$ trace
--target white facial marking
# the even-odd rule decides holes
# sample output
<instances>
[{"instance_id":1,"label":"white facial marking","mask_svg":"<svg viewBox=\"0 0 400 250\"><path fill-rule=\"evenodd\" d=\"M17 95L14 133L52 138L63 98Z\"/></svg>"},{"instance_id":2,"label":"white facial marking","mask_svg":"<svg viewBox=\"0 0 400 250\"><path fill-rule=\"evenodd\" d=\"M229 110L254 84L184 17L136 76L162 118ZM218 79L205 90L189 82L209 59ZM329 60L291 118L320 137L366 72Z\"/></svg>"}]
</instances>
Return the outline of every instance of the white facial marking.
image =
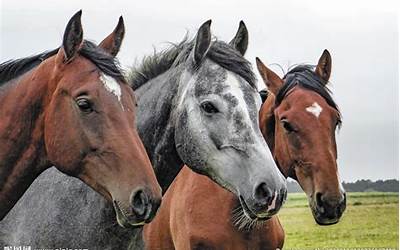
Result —
<instances>
[{"instance_id":1,"label":"white facial marking","mask_svg":"<svg viewBox=\"0 0 400 250\"><path fill-rule=\"evenodd\" d=\"M250 127L251 125L251 120L249 115L247 111L247 105L244 99L243 91L242 91L240 87L240 83L236 77L230 72L227 73L226 83L229 87L230 85L232 95L233 95L237 98L238 102L238 104L237 108L242 111L246 111L244 112L242 112L246 115L244 120Z\"/></svg>"},{"instance_id":2,"label":"white facial marking","mask_svg":"<svg viewBox=\"0 0 400 250\"><path fill-rule=\"evenodd\" d=\"M307 112L311 113L318 118L323 109L321 107L317 102L314 102L311 106L307 107L306 110Z\"/></svg>"},{"instance_id":3,"label":"white facial marking","mask_svg":"<svg viewBox=\"0 0 400 250\"><path fill-rule=\"evenodd\" d=\"M246 104L243 92L240 87L240 83L233 73L229 72L228 72L226 81L228 85L229 85L231 89L230 93L236 97L237 97L238 103L237 109L238 108L243 111L243 112L245 116L243 120L243 122L247 123L251 128L252 126L252 121L251 121L249 112L247 110L247 104ZM283 176L276 166L275 163L273 156L260 132L259 137L256 137L257 141L257 147L267 153L267 161L274 166L274 171L276 171L278 175ZM261 107L261 98L258 99L260 105ZM270 164L265 164L268 165Z\"/></svg>"},{"instance_id":4,"label":"white facial marking","mask_svg":"<svg viewBox=\"0 0 400 250\"><path fill-rule=\"evenodd\" d=\"M278 194L276 190L274 196L274 197L271 203L268 207L267 210L268 211L275 209L276 205L276 201Z\"/></svg>"},{"instance_id":5,"label":"white facial marking","mask_svg":"<svg viewBox=\"0 0 400 250\"><path fill-rule=\"evenodd\" d=\"M341 179L338 172L336 172L339 184L339 190L343 193L345 193L345 189L343 187Z\"/></svg>"},{"instance_id":6,"label":"white facial marking","mask_svg":"<svg viewBox=\"0 0 400 250\"><path fill-rule=\"evenodd\" d=\"M116 96L121 105L122 109L124 109L124 108L121 101L122 93L121 88L119 84L113 77L105 75L106 74L101 74L100 79L103 83L106 90L115 96Z\"/></svg>"}]
</instances>

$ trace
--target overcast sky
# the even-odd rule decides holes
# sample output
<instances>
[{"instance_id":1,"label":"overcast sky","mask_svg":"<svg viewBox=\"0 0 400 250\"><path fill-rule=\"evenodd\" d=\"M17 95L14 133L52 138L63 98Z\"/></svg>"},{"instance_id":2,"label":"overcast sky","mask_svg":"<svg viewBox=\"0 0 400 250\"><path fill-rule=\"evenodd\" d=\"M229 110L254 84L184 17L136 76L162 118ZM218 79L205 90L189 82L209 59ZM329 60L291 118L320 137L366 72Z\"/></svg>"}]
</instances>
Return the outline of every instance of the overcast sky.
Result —
<instances>
[{"instance_id":1,"label":"overcast sky","mask_svg":"<svg viewBox=\"0 0 400 250\"><path fill-rule=\"evenodd\" d=\"M192 36L203 22L212 18L212 33L222 40L228 41L234 36L240 20L244 20L249 30L250 38L249 47L246 57L254 64L257 55L267 64L278 63L286 69L290 65L297 63L316 63L324 48L331 52L333 63L331 79L334 95L342 111L344 119L343 127L338 135L339 169L342 180L349 181L364 178L377 179L398 178L399 167L398 158L398 81L398 39L399 33L396 1L356 1L346 0L324 1L287 0L283 1L207 0L196 1L182 0L155 1L151 0L140 1L72 0L65 1L49 0L42 1L1 0L0 61L27 56L57 47L61 44L62 37L65 26L70 17L79 9L83 10L82 20L85 38L99 42L114 28L120 15L124 16L127 32L119 57L123 66L127 67L143 56L153 52L153 48L164 48L167 41L176 42L181 40L188 30ZM273 67L279 75L283 75L279 68Z\"/></svg>"}]
</instances>

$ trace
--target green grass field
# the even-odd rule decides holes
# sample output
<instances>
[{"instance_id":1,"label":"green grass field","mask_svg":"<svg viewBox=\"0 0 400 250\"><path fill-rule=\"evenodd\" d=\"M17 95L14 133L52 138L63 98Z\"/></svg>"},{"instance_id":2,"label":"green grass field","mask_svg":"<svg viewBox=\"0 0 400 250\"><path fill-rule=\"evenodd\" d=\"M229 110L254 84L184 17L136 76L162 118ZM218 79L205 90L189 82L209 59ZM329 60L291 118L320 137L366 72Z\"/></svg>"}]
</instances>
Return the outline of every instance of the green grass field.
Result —
<instances>
[{"instance_id":1,"label":"green grass field","mask_svg":"<svg viewBox=\"0 0 400 250\"><path fill-rule=\"evenodd\" d=\"M308 205L305 194L301 193L289 194L283 209L280 211L279 216L285 231L285 245L284 249L303 249L326 248L367 248L399 248L399 216L398 193L385 193L371 192L369 193L347 193L347 208L341 220L338 224L329 226L319 226L315 223Z\"/></svg>"}]
</instances>

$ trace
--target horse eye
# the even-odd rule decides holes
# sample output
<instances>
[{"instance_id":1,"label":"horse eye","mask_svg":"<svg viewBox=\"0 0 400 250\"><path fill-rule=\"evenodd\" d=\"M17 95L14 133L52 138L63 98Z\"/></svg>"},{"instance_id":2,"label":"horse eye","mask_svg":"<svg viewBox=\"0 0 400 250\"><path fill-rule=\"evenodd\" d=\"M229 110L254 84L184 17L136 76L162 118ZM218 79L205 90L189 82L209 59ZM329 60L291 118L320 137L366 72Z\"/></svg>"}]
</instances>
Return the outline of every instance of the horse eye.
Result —
<instances>
[{"instance_id":1,"label":"horse eye","mask_svg":"<svg viewBox=\"0 0 400 250\"><path fill-rule=\"evenodd\" d=\"M218 113L219 111L211 102L207 101L202 103L201 102L201 107L206 113L211 114Z\"/></svg>"},{"instance_id":2,"label":"horse eye","mask_svg":"<svg viewBox=\"0 0 400 250\"><path fill-rule=\"evenodd\" d=\"M281 119L282 125L288 134L289 133L296 132L295 128L287 121L289 120L284 119L282 121Z\"/></svg>"},{"instance_id":3,"label":"horse eye","mask_svg":"<svg viewBox=\"0 0 400 250\"><path fill-rule=\"evenodd\" d=\"M82 112L89 113L93 111L92 105L90 101L88 99L84 98L80 98L76 100L76 103Z\"/></svg>"}]
</instances>

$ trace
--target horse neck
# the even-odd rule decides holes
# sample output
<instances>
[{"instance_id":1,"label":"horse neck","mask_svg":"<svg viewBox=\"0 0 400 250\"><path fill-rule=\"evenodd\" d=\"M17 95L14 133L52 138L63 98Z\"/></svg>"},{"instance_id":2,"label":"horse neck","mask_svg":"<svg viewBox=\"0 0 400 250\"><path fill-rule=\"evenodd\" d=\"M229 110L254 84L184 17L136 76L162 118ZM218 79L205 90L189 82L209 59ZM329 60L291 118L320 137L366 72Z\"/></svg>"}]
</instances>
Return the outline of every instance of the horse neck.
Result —
<instances>
[{"instance_id":1,"label":"horse neck","mask_svg":"<svg viewBox=\"0 0 400 250\"><path fill-rule=\"evenodd\" d=\"M36 177L45 169L50 166L45 159L45 152L43 131L44 123L43 109L47 83L40 80L44 79L35 79L36 75L36 69L33 69L14 81L3 86L3 90L0 97L0 199L0 220L5 216L23 194Z\"/></svg>"},{"instance_id":2,"label":"horse neck","mask_svg":"<svg viewBox=\"0 0 400 250\"><path fill-rule=\"evenodd\" d=\"M172 69L151 80L135 91L137 97L138 107L137 115L138 127L138 132L143 142L155 172L158 181L164 193L175 178L184 164L176 151L175 138L175 121L174 117L175 103L178 98L176 93L178 93L180 76L176 69Z\"/></svg>"}]
</instances>

